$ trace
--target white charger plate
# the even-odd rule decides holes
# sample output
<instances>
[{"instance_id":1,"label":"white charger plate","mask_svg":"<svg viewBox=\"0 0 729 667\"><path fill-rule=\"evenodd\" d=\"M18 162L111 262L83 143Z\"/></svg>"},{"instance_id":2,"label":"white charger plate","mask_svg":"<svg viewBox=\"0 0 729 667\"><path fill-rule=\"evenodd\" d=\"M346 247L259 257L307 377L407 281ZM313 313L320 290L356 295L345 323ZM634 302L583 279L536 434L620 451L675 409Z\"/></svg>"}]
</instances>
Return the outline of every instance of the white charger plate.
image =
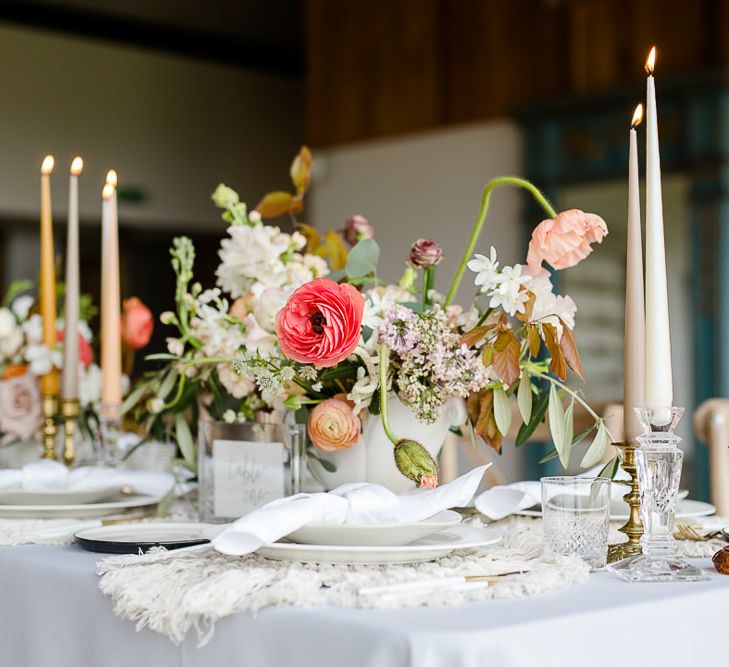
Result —
<instances>
[{"instance_id":1,"label":"white charger plate","mask_svg":"<svg viewBox=\"0 0 729 667\"><path fill-rule=\"evenodd\" d=\"M433 516L420 522L375 524L336 524L310 523L288 535L286 539L297 544L319 545L356 546L402 546L459 524L462 518L460 514L451 510L444 510Z\"/></svg>"},{"instance_id":2,"label":"white charger plate","mask_svg":"<svg viewBox=\"0 0 729 667\"><path fill-rule=\"evenodd\" d=\"M400 546L335 546L299 544L288 542L279 542L259 548L256 553L270 559L311 563L364 564L388 564L420 562L434 560L457 550L481 548L498 543L503 538L492 529L461 525L457 525L446 530L424 537L409 544Z\"/></svg>"},{"instance_id":3,"label":"white charger plate","mask_svg":"<svg viewBox=\"0 0 729 667\"><path fill-rule=\"evenodd\" d=\"M20 489L0 491L0 505L76 505L108 501L120 494L122 486L115 485L81 490L64 489L48 490L34 490Z\"/></svg>"},{"instance_id":4,"label":"white charger plate","mask_svg":"<svg viewBox=\"0 0 729 667\"><path fill-rule=\"evenodd\" d=\"M678 501L675 515L676 519L682 519L695 518L712 515L716 512L716 508L711 504L700 501L686 499ZM616 501L620 504L612 503L611 505L610 521L626 521L629 517L627 505L622 501ZM514 513L522 516L533 517L541 517L542 513L541 509L526 509Z\"/></svg>"},{"instance_id":5,"label":"white charger plate","mask_svg":"<svg viewBox=\"0 0 729 667\"><path fill-rule=\"evenodd\" d=\"M137 495L115 501L107 502L80 504L34 505L0 505L0 517L7 518L94 518L119 513L127 510L148 507L158 504L162 498L146 495Z\"/></svg>"}]
</instances>

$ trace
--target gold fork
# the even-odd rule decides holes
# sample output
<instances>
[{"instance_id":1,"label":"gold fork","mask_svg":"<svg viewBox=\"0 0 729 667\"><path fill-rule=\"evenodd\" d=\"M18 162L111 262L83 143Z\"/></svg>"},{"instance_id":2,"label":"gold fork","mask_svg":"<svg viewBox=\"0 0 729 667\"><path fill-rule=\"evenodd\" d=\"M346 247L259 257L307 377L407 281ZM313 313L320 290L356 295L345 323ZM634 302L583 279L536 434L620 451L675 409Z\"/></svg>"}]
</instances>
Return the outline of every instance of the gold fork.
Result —
<instances>
[{"instance_id":1,"label":"gold fork","mask_svg":"<svg viewBox=\"0 0 729 667\"><path fill-rule=\"evenodd\" d=\"M674 536L678 539L700 542L708 541L716 538L725 539L721 530L710 531L710 532L703 534L698 531L696 527L686 523L677 523Z\"/></svg>"}]
</instances>

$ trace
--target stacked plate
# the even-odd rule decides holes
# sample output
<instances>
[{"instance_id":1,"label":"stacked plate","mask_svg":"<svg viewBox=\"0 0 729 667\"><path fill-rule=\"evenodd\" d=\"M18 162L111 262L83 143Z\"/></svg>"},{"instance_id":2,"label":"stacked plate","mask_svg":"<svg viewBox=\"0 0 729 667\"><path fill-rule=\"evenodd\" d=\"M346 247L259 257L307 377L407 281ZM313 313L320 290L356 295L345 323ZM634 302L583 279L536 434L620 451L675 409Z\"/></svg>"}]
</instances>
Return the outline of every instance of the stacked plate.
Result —
<instances>
[{"instance_id":1,"label":"stacked plate","mask_svg":"<svg viewBox=\"0 0 729 667\"><path fill-rule=\"evenodd\" d=\"M66 489L44 490L29 490L21 489L0 491L0 517L7 518L93 518L122 513L128 510L149 507L159 503L159 497L137 494L122 486L105 486L80 490Z\"/></svg>"},{"instance_id":2,"label":"stacked plate","mask_svg":"<svg viewBox=\"0 0 729 667\"><path fill-rule=\"evenodd\" d=\"M409 523L369 524L309 524L295 531L282 540L259 548L257 554L269 559L314 563L368 564L412 563L433 560L458 550L486 547L500 541L501 537L486 529L460 525L461 517L457 512L446 510L424 521ZM138 553L154 546L161 546L172 549L202 545L213 539L225 526L204 524L146 523L134 525L118 525L87 529L76 533L76 541L87 550L114 553Z\"/></svg>"}]
</instances>

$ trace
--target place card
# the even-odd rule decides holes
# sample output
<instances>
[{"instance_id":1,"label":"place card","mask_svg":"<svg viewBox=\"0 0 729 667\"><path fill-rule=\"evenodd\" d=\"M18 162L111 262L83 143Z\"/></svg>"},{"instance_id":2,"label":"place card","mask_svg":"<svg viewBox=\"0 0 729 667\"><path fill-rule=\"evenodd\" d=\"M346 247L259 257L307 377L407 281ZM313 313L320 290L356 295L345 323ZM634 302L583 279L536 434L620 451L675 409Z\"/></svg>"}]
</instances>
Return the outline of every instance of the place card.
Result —
<instances>
[{"instance_id":1,"label":"place card","mask_svg":"<svg viewBox=\"0 0 729 667\"><path fill-rule=\"evenodd\" d=\"M271 501L284 496L284 482L285 478L284 461L285 448L283 444L278 442L254 442L222 439L213 441L212 453L213 457L214 515L218 518L237 518Z\"/></svg>"}]
</instances>

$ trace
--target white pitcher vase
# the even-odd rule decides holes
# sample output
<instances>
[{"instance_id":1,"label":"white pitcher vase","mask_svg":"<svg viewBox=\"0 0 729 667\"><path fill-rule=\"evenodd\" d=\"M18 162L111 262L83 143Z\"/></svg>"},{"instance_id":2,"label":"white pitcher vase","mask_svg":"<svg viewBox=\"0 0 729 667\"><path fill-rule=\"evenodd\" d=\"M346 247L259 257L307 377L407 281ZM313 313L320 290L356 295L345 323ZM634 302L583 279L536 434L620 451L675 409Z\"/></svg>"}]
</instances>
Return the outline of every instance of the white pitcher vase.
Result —
<instances>
[{"instance_id":1,"label":"white pitcher vase","mask_svg":"<svg viewBox=\"0 0 729 667\"><path fill-rule=\"evenodd\" d=\"M309 465L315 477L328 490L347 482L370 482L382 485L397 493L404 493L414 488L414 482L402 475L396 466L394 458L394 446L384 431L380 417L368 413L364 419L362 433L357 443L347 449L329 453L316 449L316 456L332 463L336 468L336 472L328 472L317 462L310 459ZM460 426L465 422L467 415L463 399L451 398L441 407L438 419L432 425L419 422L410 408L393 394L388 400L388 413L391 430L397 437L415 440L424 446L434 458L439 454L450 428Z\"/></svg>"}]
</instances>

